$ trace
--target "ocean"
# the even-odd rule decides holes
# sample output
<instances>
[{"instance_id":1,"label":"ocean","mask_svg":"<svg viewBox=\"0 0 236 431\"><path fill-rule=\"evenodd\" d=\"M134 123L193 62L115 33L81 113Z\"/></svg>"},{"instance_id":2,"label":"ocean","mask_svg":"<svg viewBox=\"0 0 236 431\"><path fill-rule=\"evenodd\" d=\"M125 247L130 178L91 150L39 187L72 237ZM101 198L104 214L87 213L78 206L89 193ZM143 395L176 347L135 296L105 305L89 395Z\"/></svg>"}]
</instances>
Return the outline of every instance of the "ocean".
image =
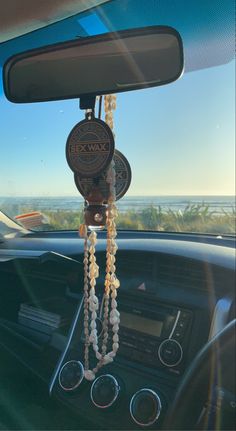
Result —
<instances>
[{"instance_id":1,"label":"ocean","mask_svg":"<svg viewBox=\"0 0 236 431\"><path fill-rule=\"evenodd\" d=\"M161 206L163 211L170 209L174 211L184 210L188 204L195 205L208 205L210 210L219 213L223 211L231 212L235 210L236 205L235 196L127 196L116 202L120 212L125 212L130 209L137 211L139 211L151 205L155 207ZM44 196L33 197L0 197L0 209L12 216L19 214L24 209L32 211L57 211L61 210L72 211L77 211L82 209L83 205L83 199L79 196L71 196L73 197L63 196L50 197Z\"/></svg>"}]
</instances>

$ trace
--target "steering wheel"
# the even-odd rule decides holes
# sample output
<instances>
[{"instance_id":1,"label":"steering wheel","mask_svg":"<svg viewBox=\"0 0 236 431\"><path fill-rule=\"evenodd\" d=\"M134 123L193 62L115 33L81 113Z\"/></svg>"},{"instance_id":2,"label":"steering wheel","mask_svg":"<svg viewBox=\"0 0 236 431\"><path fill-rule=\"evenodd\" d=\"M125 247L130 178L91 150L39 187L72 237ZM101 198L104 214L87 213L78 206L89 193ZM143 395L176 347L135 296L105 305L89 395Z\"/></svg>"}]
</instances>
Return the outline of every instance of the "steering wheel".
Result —
<instances>
[{"instance_id":1,"label":"steering wheel","mask_svg":"<svg viewBox=\"0 0 236 431\"><path fill-rule=\"evenodd\" d=\"M236 319L234 319L220 332L211 340L207 344L199 353L185 374L178 390L175 398L167 414L162 428L166 430L234 430L236 421L236 382L235 378L236 350L235 334L236 326Z\"/></svg>"}]
</instances>

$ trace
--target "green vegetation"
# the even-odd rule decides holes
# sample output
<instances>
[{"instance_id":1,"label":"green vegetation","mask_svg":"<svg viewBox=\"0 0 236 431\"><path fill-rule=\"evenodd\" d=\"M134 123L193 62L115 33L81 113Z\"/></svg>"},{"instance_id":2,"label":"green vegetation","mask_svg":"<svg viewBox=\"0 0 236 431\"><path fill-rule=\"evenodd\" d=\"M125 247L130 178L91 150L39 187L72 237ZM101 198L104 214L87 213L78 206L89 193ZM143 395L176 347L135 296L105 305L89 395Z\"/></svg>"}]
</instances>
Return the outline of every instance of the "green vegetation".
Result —
<instances>
[{"instance_id":1,"label":"green vegetation","mask_svg":"<svg viewBox=\"0 0 236 431\"><path fill-rule=\"evenodd\" d=\"M203 203L198 205L188 204L183 211L163 210L160 205L158 208L151 205L140 211L130 209L125 212L120 213L117 222L117 229L123 229L163 231L184 232L194 232L218 234L235 234L236 228L236 212L234 208L227 212L223 210L219 212L212 211L209 206ZM83 222L83 212L82 209L79 211L63 210L53 211L44 211L49 224L42 227L46 230L57 230L78 229L79 225ZM29 208L18 208L18 214L29 211ZM15 214L6 210L5 212L13 217Z\"/></svg>"},{"instance_id":2,"label":"green vegetation","mask_svg":"<svg viewBox=\"0 0 236 431\"><path fill-rule=\"evenodd\" d=\"M220 214L210 210L208 205L192 205L190 204L185 207L184 211L174 211L170 209L163 211L161 207L156 208L152 206L146 208L140 212L136 212L131 210L119 215L117 224L120 229L134 229L149 230L164 231L187 232L200 232L218 234L228 233L229 234L235 234L236 222L236 213L234 209L230 212L222 211Z\"/></svg>"}]
</instances>

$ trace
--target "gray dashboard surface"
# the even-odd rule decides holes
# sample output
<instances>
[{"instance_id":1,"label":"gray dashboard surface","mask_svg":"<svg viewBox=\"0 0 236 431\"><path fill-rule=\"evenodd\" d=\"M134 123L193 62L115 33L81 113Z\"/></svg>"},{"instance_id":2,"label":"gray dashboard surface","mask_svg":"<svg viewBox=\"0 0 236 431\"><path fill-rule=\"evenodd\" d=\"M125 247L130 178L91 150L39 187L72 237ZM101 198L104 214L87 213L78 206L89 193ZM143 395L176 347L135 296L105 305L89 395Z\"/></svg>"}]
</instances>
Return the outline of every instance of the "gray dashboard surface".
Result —
<instances>
[{"instance_id":1,"label":"gray dashboard surface","mask_svg":"<svg viewBox=\"0 0 236 431\"><path fill-rule=\"evenodd\" d=\"M210 244L187 241L181 241L169 239L149 239L120 239L117 241L119 250L148 252L159 253L178 256L205 262L229 269L235 270L235 249L223 246L217 246ZM9 240L1 244L0 255L2 259L7 256L22 255L27 254L33 256L41 251L58 253L70 257L76 257L83 254L83 241L79 238L38 238L28 237L26 238L17 238L13 240ZM106 243L105 239L98 239L97 251L105 251Z\"/></svg>"}]
</instances>

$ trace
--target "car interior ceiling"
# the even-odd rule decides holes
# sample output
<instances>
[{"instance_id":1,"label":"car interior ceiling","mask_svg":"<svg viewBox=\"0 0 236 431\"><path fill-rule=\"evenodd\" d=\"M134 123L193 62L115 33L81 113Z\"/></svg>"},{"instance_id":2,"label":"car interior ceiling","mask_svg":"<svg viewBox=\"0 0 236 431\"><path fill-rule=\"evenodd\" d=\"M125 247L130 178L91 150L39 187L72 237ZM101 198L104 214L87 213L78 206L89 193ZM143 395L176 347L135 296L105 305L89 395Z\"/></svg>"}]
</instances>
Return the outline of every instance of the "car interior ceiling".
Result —
<instances>
[{"instance_id":1,"label":"car interior ceiling","mask_svg":"<svg viewBox=\"0 0 236 431\"><path fill-rule=\"evenodd\" d=\"M34 0L21 0L20 4L17 0L11 0L8 2L5 1L1 2L0 29L1 27L0 39L0 43L28 33L64 19L79 13L98 5L104 3L109 0L90 0L85 2L80 0L74 1L60 0L56 0L52 2L42 1L38 2Z\"/></svg>"}]
</instances>

